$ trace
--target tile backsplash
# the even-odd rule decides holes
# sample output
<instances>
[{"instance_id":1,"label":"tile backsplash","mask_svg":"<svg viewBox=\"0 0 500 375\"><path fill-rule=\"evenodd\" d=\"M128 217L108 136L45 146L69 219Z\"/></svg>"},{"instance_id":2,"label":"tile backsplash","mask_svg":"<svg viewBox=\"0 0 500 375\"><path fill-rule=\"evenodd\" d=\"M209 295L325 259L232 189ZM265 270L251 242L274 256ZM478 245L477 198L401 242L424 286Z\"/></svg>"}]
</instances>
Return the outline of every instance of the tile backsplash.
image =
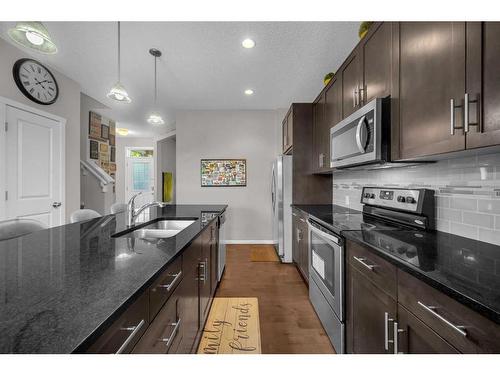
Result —
<instances>
[{"instance_id":1,"label":"tile backsplash","mask_svg":"<svg viewBox=\"0 0 500 375\"><path fill-rule=\"evenodd\" d=\"M434 163L408 167L371 170L341 171L333 173L333 203L360 210L362 206L360 202L362 186L376 186L422 188L426 188L435 190L437 227L438 230L466 237L500 245L500 153L445 160Z\"/></svg>"}]
</instances>

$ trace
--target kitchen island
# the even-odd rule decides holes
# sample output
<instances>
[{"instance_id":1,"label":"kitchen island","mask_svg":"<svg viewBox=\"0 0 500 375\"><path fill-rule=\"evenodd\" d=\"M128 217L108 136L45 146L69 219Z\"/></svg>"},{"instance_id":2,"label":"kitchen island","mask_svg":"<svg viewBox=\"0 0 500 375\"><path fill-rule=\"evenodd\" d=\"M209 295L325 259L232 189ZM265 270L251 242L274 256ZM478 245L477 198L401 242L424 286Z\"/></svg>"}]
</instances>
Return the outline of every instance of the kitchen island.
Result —
<instances>
[{"instance_id":1,"label":"kitchen island","mask_svg":"<svg viewBox=\"0 0 500 375\"><path fill-rule=\"evenodd\" d=\"M165 219L195 220L192 224L171 238L136 238L129 235L112 237L131 230L126 225L127 213L110 215L88 221L56 227L0 243L0 353L39 353L116 352L111 344L95 346L113 328L113 324L122 316L140 299L153 301L151 290L157 291L154 284L161 278L178 276L171 284L177 283L181 273L163 275L173 263L180 263L181 254L197 245L191 256L196 263L201 258L206 245L216 247L217 241L215 234L217 219L226 209L226 205L173 205L162 208L154 208L141 215L136 222L135 229L145 226L152 222ZM147 316L141 324L141 334L145 332L169 296L165 289L165 299L160 295L155 297L155 308L147 308ZM209 255L200 260L204 270L202 283L206 283L211 266L215 264ZM193 294L204 287L196 284L190 296L190 300L191 316L198 315L198 303L193 304ZM122 333L112 340L131 337L134 326L117 329ZM127 348L118 345L122 352L130 352L139 335L129 342ZM205 308L209 308L212 292L208 298L204 297ZM211 232L204 243L201 239L209 227ZM202 327L203 322L198 322L194 333ZM198 270L198 262L193 267ZM215 290L212 282L210 289Z\"/></svg>"}]
</instances>

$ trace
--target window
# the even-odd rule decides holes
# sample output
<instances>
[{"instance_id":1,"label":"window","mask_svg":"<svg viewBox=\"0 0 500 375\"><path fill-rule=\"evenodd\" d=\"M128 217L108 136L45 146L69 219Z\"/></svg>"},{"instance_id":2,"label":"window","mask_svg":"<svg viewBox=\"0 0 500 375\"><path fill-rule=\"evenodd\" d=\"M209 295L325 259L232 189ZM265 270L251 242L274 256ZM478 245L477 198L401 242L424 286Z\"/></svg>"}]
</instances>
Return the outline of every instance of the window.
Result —
<instances>
[{"instance_id":1,"label":"window","mask_svg":"<svg viewBox=\"0 0 500 375\"><path fill-rule=\"evenodd\" d=\"M149 157L153 157L153 150L151 149L129 149L128 152L129 152L128 157L136 158Z\"/></svg>"}]
</instances>

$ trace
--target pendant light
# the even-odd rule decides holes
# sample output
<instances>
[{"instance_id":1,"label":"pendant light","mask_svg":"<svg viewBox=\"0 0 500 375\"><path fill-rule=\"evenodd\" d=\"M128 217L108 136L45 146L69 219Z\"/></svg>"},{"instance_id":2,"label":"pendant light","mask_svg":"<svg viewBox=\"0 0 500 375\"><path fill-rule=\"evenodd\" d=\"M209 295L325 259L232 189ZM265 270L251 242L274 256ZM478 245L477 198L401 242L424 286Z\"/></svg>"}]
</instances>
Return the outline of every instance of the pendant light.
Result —
<instances>
[{"instance_id":1,"label":"pendant light","mask_svg":"<svg viewBox=\"0 0 500 375\"><path fill-rule=\"evenodd\" d=\"M132 101L123 85L121 83L121 63L120 32L120 22L118 22L118 80L108 93L107 97L115 100L120 102L129 103Z\"/></svg>"},{"instance_id":2,"label":"pendant light","mask_svg":"<svg viewBox=\"0 0 500 375\"><path fill-rule=\"evenodd\" d=\"M158 50L153 48L149 50L149 52L154 58L154 103L155 109L157 106L157 58L160 57L162 53ZM165 123L160 114L159 113L154 111L150 114L148 120L147 118L148 123L149 123L153 125L162 125Z\"/></svg>"},{"instance_id":3,"label":"pendant light","mask_svg":"<svg viewBox=\"0 0 500 375\"><path fill-rule=\"evenodd\" d=\"M41 22L18 22L15 27L8 30L8 34L12 40L24 47L46 54L53 54L57 53L57 48L53 41L52 41L47 29Z\"/></svg>"}]
</instances>

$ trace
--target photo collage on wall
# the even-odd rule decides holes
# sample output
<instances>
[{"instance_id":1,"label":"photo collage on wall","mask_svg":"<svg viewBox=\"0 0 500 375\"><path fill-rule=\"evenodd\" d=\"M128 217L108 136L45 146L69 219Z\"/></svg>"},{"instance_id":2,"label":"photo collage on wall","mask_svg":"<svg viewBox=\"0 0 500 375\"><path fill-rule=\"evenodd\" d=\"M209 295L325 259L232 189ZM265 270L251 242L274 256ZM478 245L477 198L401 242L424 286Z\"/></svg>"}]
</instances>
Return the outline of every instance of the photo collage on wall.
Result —
<instances>
[{"instance_id":1,"label":"photo collage on wall","mask_svg":"<svg viewBox=\"0 0 500 375\"><path fill-rule=\"evenodd\" d=\"M114 121L104 117L94 112L90 111L89 116L89 158L98 165L115 180L116 172L116 152L115 135L116 125Z\"/></svg>"},{"instance_id":2,"label":"photo collage on wall","mask_svg":"<svg viewBox=\"0 0 500 375\"><path fill-rule=\"evenodd\" d=\"M201 187L239 187L246 186L247 182L247 178L246 159L201 159Z\"/></svg>"}]
</instances>

